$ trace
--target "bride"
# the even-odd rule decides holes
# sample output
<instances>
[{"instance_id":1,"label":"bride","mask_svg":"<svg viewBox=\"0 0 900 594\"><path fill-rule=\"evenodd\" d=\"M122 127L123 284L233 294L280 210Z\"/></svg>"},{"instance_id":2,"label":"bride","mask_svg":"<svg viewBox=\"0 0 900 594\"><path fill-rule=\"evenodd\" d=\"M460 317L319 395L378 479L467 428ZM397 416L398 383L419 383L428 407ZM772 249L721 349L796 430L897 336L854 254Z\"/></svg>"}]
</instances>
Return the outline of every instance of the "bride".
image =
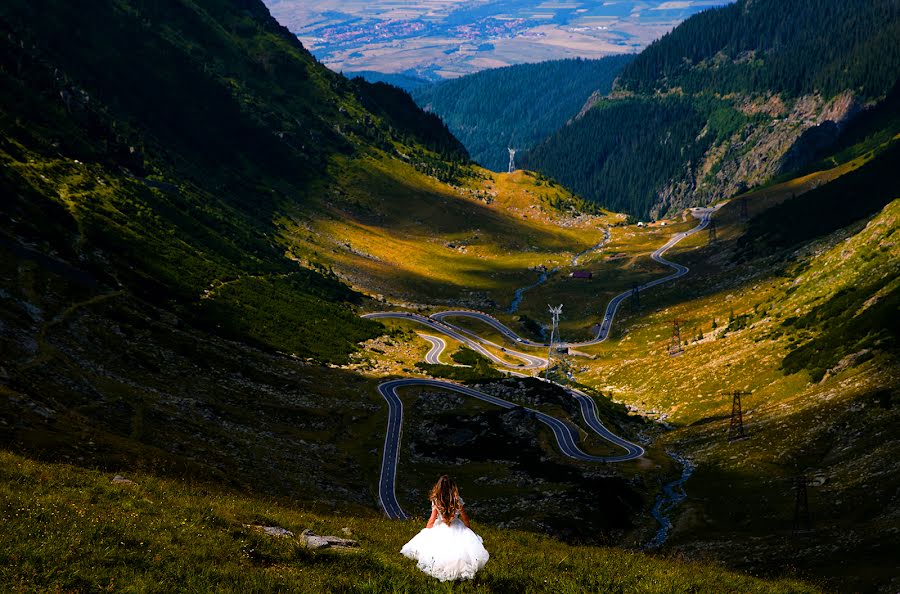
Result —
<instances>
[{"instance_id":1,"label":"bride","mask_svg":"<svg viewBox=\"0 0 900 594\"><path fill-rule=\"evenodd\" d=\"M417 561L418 568L441 581L461 579L471 579L488 561L489 555L482 543L482 538L470 530L470 523L464 509L464 502L455 483L446 474L439 478L430 495L432 511L426 527L401 548L401 553L407 557Z\"/></svg>"}]
</instances>

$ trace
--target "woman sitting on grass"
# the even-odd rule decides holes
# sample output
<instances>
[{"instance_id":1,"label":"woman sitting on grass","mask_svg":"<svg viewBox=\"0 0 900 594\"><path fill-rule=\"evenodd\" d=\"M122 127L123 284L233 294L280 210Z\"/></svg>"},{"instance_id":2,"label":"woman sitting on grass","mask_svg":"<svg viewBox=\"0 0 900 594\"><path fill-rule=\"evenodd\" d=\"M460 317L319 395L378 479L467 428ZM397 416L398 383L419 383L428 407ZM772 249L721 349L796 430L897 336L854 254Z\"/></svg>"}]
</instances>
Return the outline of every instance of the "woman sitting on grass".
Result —
<instances>
[{"instance_id":1,"label":"woman sitting on grass","mask_svg":"<svg viewBox=\"0 0 900 594\"><path fill-rule=\"evenodd\" d=\"M464 502L455 483L446 475L442 475L431 491L431 515L425 528L402 547L401 553L417 562L418 569L442 581L473 578L476 572L485 566L490 556L482 543L482 538L471 530L469 520L464 509Z\"/></svg>"}]
</instances>

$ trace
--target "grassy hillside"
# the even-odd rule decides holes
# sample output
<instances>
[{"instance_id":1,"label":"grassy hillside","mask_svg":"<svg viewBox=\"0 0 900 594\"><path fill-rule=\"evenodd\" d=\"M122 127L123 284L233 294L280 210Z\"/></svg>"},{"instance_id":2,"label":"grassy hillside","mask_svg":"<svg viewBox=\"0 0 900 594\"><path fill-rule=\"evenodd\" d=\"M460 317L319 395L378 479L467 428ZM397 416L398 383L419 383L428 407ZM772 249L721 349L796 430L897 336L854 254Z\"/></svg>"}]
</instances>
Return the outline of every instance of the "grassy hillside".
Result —
<instances>
[{"instance_id":1,"label":"grassy hillside","mask_svg":"<svg viewBox=\"0 0 900 594\"><path fill-rule=\"evenodd\" d=\"M278 222L284 228L282 241L293 258L309 265L326 266L362 292L388 304L419 306L439 304L491 308L508 306L515 288L530 284L539 274L532 269L542 266L552 268L602 240L604 228L623 217L592 207L555 183L526 172L494 174L481 169L453 188L394 160L372 157L347 163L333 192L320 201L320 210L316 214L299 211ZM370 307L384 307L384 303L372 303Z\"/></svg>"},{"instance_id":2,"label":"grassy hillside","mask_svg":"<svg viewBox=\"0 0 900 594\"><path fill-rule=\"evenodd\" d=\"M779 593L818 592L816 587L789 579L768 581L736 574L711 565L656 558L614 549L569 546L544 536L475 525L492 556L486 568L471 583L441 584L425 575L399 553L399 548L425 524L421 519L396 523L374 515L347 516L287 502L245 496L198 483L162 480L144 473L126 472L131 484L111 483L111 475L64 465L41 464L0 452L0 513L9 537L0 541L0 583L11 590L44 591L82 591L124 588L137 591L310 592L619 592L665 593L679 591ZM278 526L298 535L304 530L358 540L358 549L309 551L296 537L281 538L267 535L252 526Z\"/></svg>"},{"instance_id":3,"label":"grassy hillside","mask_svg":"<svg viewBox=\"0 0 900 594\"><path fill-rule=\"evenodd\" d=\"M283 252L276 220L298 208L317 209L314 197L332 184L342 164L376 152L447 180L455 180L467 161L466 151L437 118L416 108L409 97L386 86L346 80L322 67L259 3L173 2L101 2L84 9L62 2L7 2L2 10L3 64L0 86L4 102L2 159L6 173L3 230L7 243L28 244L91 275L100 291L123 289L224 336L326 362L344 361L358 341L374 336L379 326L359 319L349 308L361 300L325 270L299 267ZM315 326L329 319L330 330ZM127 57L116 49L130 47Z\"/></svg>"},{"instance_id":4,"label":"grassy hillside","mask_svg":"<svg viewBox=\"0 0 900 594\"><path fill-rule=\"evenodd\" d=\"M686 206L727 198L799 169L859 140L845 140L856 133L844 127L873 103L883 100L896 84L900 58L893 40L900 29L900 11L890 0L843 2L741 1L695 15L652 44L624 68L611 95L595 99L583 117L562 128L520 158L520 164L555 178L580 194L607 207L643 217L664 215Z\"/></svg>"},{"instance_id":5,"label":"grassy hillside","mask_svg":"<svg viewBox=\"0 0 900 594\"><path fill-rule=\"evenodd\" d=\"M897 570L893 554L898 526L894 514L900 469L894 462L898 445L891 428L897 421L898 358L896 317L900 274L896 236L900 203L896 199L866 223L853 225L801 247L734 264L743 251L733 238L736 210L722 212L725 239L713 249L702 247L703 237L684 247L680 260L692 267L691 283L643 295L641 310L627 309L613 341L589 350L598 359L586 362L581 381L605 389L617 401L668 423L673 430L659 434L660 443L688 456L698 468L687 484L688 499L678 512L669 549L697 558L716 557L747 571L778 571L786 558L804 574L826 576L842 591L872 591L889 585ZM792 535L795 477L807 476L814 531ZM750 440L728 443L727 436L734 389L748 392L742 403ZM674 358L667 355L674 319L680 319L684 354Z\"/></svg>"},{"instance_id":6,"label":"grassy hillside","mask_svg":"<svg viewBox=\"0 0 900 594\"><path fill-rule=\"evenodd\" d=\"M857 169L822 187L784 202L755 218L740 241L739 248L743 254L762 253L795 245L837 230L855 221L872 215L900 195L900 185L893 173L900 160L900 142L895 141L864 155L859 160ZM815 216L808 216L812 210L816 211Z\"/></svg>"},{"instance_id":7,"label":"grassy hillside","mask_svg":"<svg viewBox=\"0 0 900 594\"><path fill-rule=\"evenodd\" d=\"M895 245L898 205L885 170L895 163L893 142L872 146L874 135L847 149L855 159L824 159L823 164L842 164L748 192L717 211L717 243L709 246L707 232L692 236L673 249L674 258L692 268L685 279L642 293L640 307L628 299L620 310L611 340L569 357L578 382L611 397L615 405L659 422L639 427L617 424L613 412L605 412L607 421L625 436L640 431L656 437L647 458L662 468L623 467L618 472L653 484L676 474L674 465L661 456L663 448L687 456L698 467L687 484L688 500L676 511L674 532L664 550L697 559L716 558L738 569L772 575L790 571L822 577L838 591L889 591L896 570L891 555L895 546L897 469L894 461L898 445L889 428L896 422L898 252ZM533 334L527 320L545 320L546 303L564 303L563 339L585 339L611 296L668 271L647 255L673 234L693 227L697 222L685 215L643 228L613 224L608 244L580 260L578 267L595 273L590 281L568 278L569 265L526 294L516 315L495 308L491 312L524 334ZM409 400L415 424L424 423L424 433L464 431L487 418L458 398L450 410ZM792 534L795 477L808 476L814 531ZM733 390L748 391L743 404L750 441L728 443L727 432ZM423 432L412 428L407 435L417 444L403 463L411 468L421 464ZM684 355L668 357L673 319L680 319ZM476 321L453 321L502 344L503 338ZM627 538L646 538L649 525L636 525ZM449 455L473 461L465 447L452 446ZM750 220L741 217L741 200L745 200ZM857 503L864 492L867 504Z\"/></svg>"},{"instance_id":8,"label":"grassy hillside","mask_svg":"<svg viewBox=\"0 0 900 594\"><path fill-rule=\"evenodd\" d=\"M85 6L15 0L0 8L2 210L0 224L0 511L8 529L0 540L0 577L11 590L84 590L121 587L152 590L443 591L395 553L419 526L379 517L377 485L386 409L375 388L384 378L453 371L418 367L428 347L409 322L374 323L358 318L361 311L400 306L428 311L449 306L482 307L525 332L537 333L547 303L565 302L564 339L587 335L609 296L666 271L646 257L671 234L696 224L685 215L641 229L536 173L494 174L475 166L439 120L418 110L395 88L347 80L324 69L255 2L110 0ZM518 410L505 411L432 390L403 392L407 415L398 481L400 502L415 511L436 472L448 470L459 477L494 558L479 580L456 589L479 591L812 591L794 581L767 582L715 568L608 549L571 546L534 533L553 533L569 542L640 545L657 527L647 513L662 484L677 472L666 448L691 456L698 465L667 550L760 573L790 575L789 558L803 576L824 574L836 589L890 587L896 527L896 410L897 204L882 176L894 161L890 130L875 111L869 125L860 127L828 162L834 167L747 193L753 223L742 221L735 201L719 210L720 243L710 249L700 233L675 250L693 275L622 308L612 340L572 356L576 378L593 394L606 424L631 439L654 438L644 458L620 465L581 464L561 457L549 431ZM610 446L590 434L564 392L535 380L499 379L477 360L469 378L491 393L565 418L587 451L608 454ZM309 552L290 540L268 540L245 523L337 533L346 525L362 540L359 553ZM829 216L826 227L796 224L804 243L778 242L778 222L803 203L811 211L852 191L866 193L852 217ZM801 471L813 478L814 534L789 539L790 478ZM747 389L750 441L727 445L720 437L731 389ZM708 136L720 142L755 114L719 108ZM664 357L672 317L683 318L685 355ZM546 283L528 291L517 314L506 313L514 291L557 267ZM576 266L595 272L588 284L566 276ZM126 473L137 485L110 484L112 473ZM740 236L768 248L746 254Z\"/></svg>"}]
</instances>

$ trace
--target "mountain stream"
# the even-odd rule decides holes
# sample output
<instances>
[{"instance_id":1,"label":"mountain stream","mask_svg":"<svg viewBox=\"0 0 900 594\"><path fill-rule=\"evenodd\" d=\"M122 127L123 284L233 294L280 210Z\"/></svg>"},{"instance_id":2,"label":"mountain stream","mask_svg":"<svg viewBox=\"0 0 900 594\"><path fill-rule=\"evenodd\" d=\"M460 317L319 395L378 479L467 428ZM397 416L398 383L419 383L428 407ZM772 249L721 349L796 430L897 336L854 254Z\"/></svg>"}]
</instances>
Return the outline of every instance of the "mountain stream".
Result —
<instances>
[{"instance_id":1,"label":"mountain stream","mask_svg":"<svg viewBox=\"0 0 900 594\"><path fill-rule=\"evenodd\" d=\"M655 549L661 547L667 539L672 528L672 522L668 515L680 502L687 498L684 486L685 482L689 479L695 469L694 464L689 460L676 454L668 453L671 458L682 465L682 472L679 478L665 484L650 513L660 525L654 538L646 545L644 549Z\"/></svg>"},{"instance_id":2,"label":"mountain stream","mask_svg":"<svg viewBox=\"0 0 900 594\"><path fill-rule=\"evenodd\" d=\"M525 292L538 286L546 282L550 276L558 270L558 267L548 271L546 270L542 271L537 281L527 286L515 290L513 300L507 311L514 314L517 311ZM591 252L601 249L610 239L610 233L608 228L604 230L604 238L597 244L575 255L571 261L570 266L576 266L580 258Z\"/></svg>"}]
</instances>

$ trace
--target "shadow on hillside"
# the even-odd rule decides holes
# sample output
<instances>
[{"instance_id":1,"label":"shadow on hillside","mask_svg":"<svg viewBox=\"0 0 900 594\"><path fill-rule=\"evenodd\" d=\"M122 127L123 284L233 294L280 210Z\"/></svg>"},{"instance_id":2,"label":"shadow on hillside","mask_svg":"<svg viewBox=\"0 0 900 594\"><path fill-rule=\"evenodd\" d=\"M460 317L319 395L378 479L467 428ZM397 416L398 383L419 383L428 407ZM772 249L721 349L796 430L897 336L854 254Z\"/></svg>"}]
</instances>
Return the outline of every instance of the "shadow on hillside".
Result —
<instances>
[{"instance_id":1,"label":"shadow on hillside","mask_svg":"<svg viewBox=\"0 0 900 594\"><path fill-rule=\"evenodd\" d=\"M799 472L796 467L759 464L755 470L726 457L723 463L700 463L686 486L687 498L677 509L673 520L676 528L666 546L690 558L714 558L732 568L766 577L796 576L815 582L823 582L826 588L837 591L874 592L878 584L885 584L894 578L895 554L900 538L876 527L884 525L886 509L864 503L887 494L884 489L863 488L859 485L836 485L828 479L829 468L817 465L826 478L807 476L810 481L806 494L809 522L802 508L797 516L798 491L796 481ZM740 458L744 442L736 442L727 448ZM860 501L865 508L846 513Z\"/></svg>"},{"instance_id":2,"label":"shadow on hillside","mask_svg":"<svg viewBox=\"0 0 900 594\"><path fill-rule=\"evenodd\" d=\"M212 482L272 496L371 510L378 504L375 489L383 432L382 404L372 381L355 373L311 363L201 331L171 311L160 309L120 291L88 292L65 278L23 261L4 259L0 287L9 299L0 300L2 366L0 370L0 446L31 457L124 474L134 470L199 482Z\"/></svg>"}]
</instances>

